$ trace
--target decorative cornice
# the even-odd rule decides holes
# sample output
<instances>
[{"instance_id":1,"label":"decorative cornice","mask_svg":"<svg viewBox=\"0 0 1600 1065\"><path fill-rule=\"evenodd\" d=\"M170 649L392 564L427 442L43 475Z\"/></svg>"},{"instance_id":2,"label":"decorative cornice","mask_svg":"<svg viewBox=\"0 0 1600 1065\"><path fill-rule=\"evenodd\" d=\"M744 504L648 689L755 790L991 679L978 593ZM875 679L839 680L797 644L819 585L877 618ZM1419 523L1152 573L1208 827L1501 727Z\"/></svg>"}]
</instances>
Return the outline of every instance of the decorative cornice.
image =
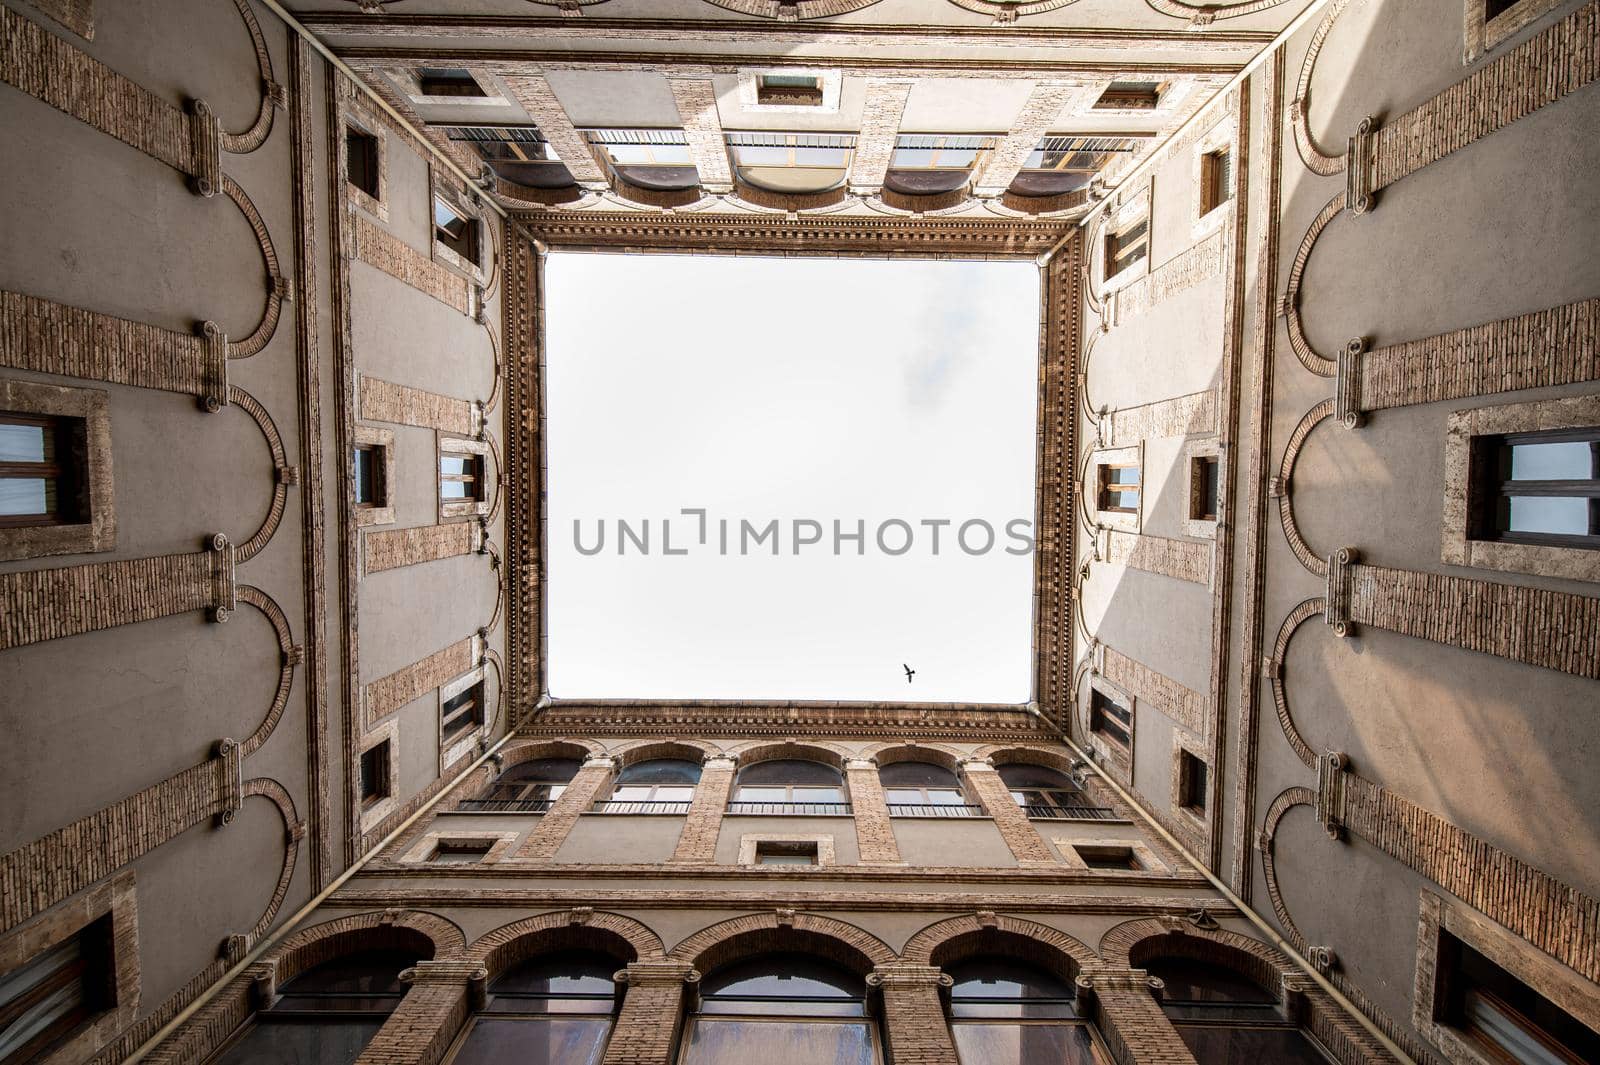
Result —
<instances>
[{"instance_id":1,"label":"decorative cornice","mask_svg":"<svg viewBox=\"0 0 1600 1065\"><path fill-rule=\"evenodd\" d=\"M1020 738L1049 738L1053 735L1036 716L1013 706L932 706L912 704L680 703L621 703L557 704L526 720L517 731L527 737L597 734L620 736L655 736L673 734L752 737L821 736L912 739L1013 740Z\"/></svg>"}]
</instances>

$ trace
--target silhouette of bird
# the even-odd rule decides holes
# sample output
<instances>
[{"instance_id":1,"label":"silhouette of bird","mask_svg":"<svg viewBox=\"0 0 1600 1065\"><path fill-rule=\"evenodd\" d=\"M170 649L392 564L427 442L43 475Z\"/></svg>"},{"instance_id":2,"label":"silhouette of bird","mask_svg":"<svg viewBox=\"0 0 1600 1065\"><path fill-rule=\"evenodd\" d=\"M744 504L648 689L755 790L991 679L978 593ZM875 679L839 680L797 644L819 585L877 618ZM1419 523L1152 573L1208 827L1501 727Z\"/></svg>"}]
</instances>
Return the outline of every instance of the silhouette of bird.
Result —
<instances>
[{"instance_id":1,"label":"silhouette of bird","mask_svg":"<svg viewBox=\"0 0 1600 1065\"><path fill-rule=\"evenodd\" d=\"M907 682L911 683L916 671L912 670L909 666L903 663L902 667L906 675Z\"/></svg>"}]
</instances>

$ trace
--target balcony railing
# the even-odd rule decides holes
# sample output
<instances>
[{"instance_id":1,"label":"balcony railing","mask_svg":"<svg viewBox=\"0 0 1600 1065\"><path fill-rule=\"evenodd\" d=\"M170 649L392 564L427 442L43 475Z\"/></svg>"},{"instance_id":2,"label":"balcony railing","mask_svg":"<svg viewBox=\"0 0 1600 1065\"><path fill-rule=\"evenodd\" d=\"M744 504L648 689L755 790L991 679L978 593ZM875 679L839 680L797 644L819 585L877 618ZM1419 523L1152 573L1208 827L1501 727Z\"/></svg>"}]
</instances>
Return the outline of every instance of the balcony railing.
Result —
<instances>
[{"instance_id":1,"label":"balcony railing","mask_svg":"<svg viewBox=\"0 0 1600 1065\"><path fill-rule=\"evenodd\" d=\"M888 811L891 817L914 818L961 818L980 817L984 815L983 808L978 805L956 804L918 804L888 803Z\"/></svg>"},{"instance_id":2,"label":"balcony railing","mask_svg":"<svg viewBox=\"0 0 1600 1065\"><path fill-rule=\"evenodd\" d=\"M1035 819L1064 820L1120 820L1115 810L1103 807L1083 806L1027 805L1021 807L1028 817Z\"/></svg>"},{"instance_id":3,"label":"balcony railing","mask_svg":"<svg viewBox=\"0 0 1600 1065\"><path fill-rule=\"evenodd\" d=\"M804 816L849 816L853 812L850 804L844 802L828 803L758 802L744 801L733 801L728 803L726 812L731 815L753 815L768 816L781 815Z\"/></svg>"},{"instance_id":4,"label":"balcony railing","mask_svg":"<svg viewBox=\"0 0 1600 1065\"><path fill-rule=\"evenodd\" d=\"M549 799L519 799L509 800L481 799L462 799L455 808L465 812L497 812L542 814L548 812L555 800Z\"/></svg>"},{"instance_id":5,"label":"balcony railing","mask_svg":"<svg viewBox=\"0 0 1600 1065\"><path fill-rule=\"evenodd\" d=\"M606 814L661 815L686 815L691 805L691 801L654 801L600 800L592 805L590 812Z\"/></svg>"}]
</instances>

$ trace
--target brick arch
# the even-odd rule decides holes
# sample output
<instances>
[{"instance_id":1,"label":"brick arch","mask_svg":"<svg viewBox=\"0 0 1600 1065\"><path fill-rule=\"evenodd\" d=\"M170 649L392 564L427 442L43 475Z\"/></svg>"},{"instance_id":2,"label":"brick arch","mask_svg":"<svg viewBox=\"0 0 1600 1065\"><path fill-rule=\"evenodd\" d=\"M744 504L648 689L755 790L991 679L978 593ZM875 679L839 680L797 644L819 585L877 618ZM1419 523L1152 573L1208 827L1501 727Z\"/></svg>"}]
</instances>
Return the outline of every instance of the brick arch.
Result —
<instances>
[{"instance_id":1,"label":"brick arch","mask_svg":"<svg viewBox=\"0 0 1600 1065\"><path fill-rule=\"evenodd\" d=\"M573 758L581 761L606 754L601 743L585 739L565 739L530 741L510 744L502 751L498 768L492 760L487 762L455 790L451 801L457 802L468 799L483 798L501 774L520 763L542 758ZM426 822L421 822L397 844L397 851L419 837L426 828Z\"/></svg>"},{"instance_id":2,"label":"brick arch","mask_svg":"<svg viewBox=\"0 0 1600 1065\"><path fill-rule=\"evenodd\" d=\"M1100 965L1100 959L1094 950L1069 934L1048 926L1002 914L969 914L943 920L924 928L911 937L902 951L902 959L909 963L943 967L980 954L993 954L1034 963L1059 975L1070 984L1082 968Z\"/></svg>"},{"instance_id":3,"label":"brick arch","mask_svg":"<svg viewBox=\"0 0 1600 1065\"><path fill-rule=\"evenodd\" d=\"M722 749L717 745L704 741L688 739L674 740L640 740L622 744L608 752L617 760L619 768L654 759L675 758L701 763L705 758L722 754Z\"/></svg>"},{"instance_id":4,"label":"brick arch","mask_svg":"<svg viewBox=\"0 0 1600 1065\"><path fill-rule=\"evenodd\" d=\"M302 930L289 937L266 957L276 965L275 982L280 987L296 976L320 964L354 952L376 949L415 950L420 961L459 958L465 946L464 935L455 923L439 915L423 911L386 911L364 913L335 919Z\"/></svg>"},{"instance_id":5,"label":"brick arch","mask_svg":"<svg viewBox=\"0 0 1600 1065\"><path fill-rule=\"evenodd\" d=\"M507 924L480 937L465 952L466 959L483 962L491 980L506 969L539 954L563 950L595 950L616 958L620 967L639 960L659 960L664 957L663 944L655 932L636 920L609 912L590 912L580 909L548 912Z\"/></svg>"},{"instance_id":6,"label":"brick arch","mask_svg":"<svg viewBox=\"0 0 1600 1065\"><path fill-rule=\"evenodd\" d=\"M865 977L876 967L894 962L897 956L881 939L857 927L834 919L803 913L784 915L786 921L780 924L780 912L774 911L733 918L708 927L679 942L669 953L669 957L688 962L702 973L709 973L730 963L768 953L793 952L815 955L837 963Z\"/></svg>"},{"instance_id":7,"label":"brick arch","mask_svg":"<svg viewBox=\"0 0 1600 1065\"><path fill-rule=\"evenodd\" d=\"M899 762L922 762L937 765L954 772L958 772L958 765L963 756L953 748L940 744L909 743L898 741L889 741L873 745L862 752L861 757L875 760L880 767Z\"/></svg>"},{"instance_id":8,"label":"brick arch","mask_svg":"<svg viewBox=\"0 0 1600 1065\"><path fill-rule=\"evenodd\" d=\"M734 186L734 198L747 204L770 210L791 212L819 210L840 205L850 199L850 194L844 183L833 189L807 193L787 193L770 190L751 184L736 174Z\"/></svg>"},{"instance_id":9,"label":"brick arch","mask_svg":"<svg viewBox=\"0 0 1600 1065\"><path fill-rule=\"evenodd\" d=\"M906 193L885 185L878 192L879 199L887 206L896 210L917 214L947 210L961 206L969 200L972 194L971 182L957 189L934 193Z\"/></svg>"},{"instance_id":10,"label":"brick arch","mask_svg":"<svg viewBox=\"0 0 1600 1065\"><path fill-rule=\"evenodd\" d=\"M832 743L785 740L780 742L762 741L750 741L729 749L728 753L736 756L741 767L769 760L796 759L821 762L843 771L845 762L849 755L844 748Z\"/></svg>"},{"instance_id":11,"label":"brick arch","mask_svg":"<svg viewBox=\"0 0 1600 1065\"><path fill-rule=\"evenodd\" d=\"M987 758L997 767L1002 765L1023 763L1040 765L1068 774L1073 758L1066 750L1020 745L997 744L985 746L973 754L977 758Z\"/></svg>"}]
</instances>

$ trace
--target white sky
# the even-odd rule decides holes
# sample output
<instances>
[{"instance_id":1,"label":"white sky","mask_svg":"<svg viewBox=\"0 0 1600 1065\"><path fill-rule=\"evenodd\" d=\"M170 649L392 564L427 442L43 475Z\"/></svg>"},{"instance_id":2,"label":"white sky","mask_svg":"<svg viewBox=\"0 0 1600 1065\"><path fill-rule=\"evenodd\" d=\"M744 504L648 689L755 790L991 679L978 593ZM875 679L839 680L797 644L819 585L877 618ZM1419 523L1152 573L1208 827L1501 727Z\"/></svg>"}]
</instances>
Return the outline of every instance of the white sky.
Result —
<instances>
[{"instance_id":1,"label":"white sky","mask_svg":"<svg viewBox=\"0 0 1600 1065\"><path fill-rule=\"evenodd\" d=\"M547 262L548 629L550 689L557 698L706 698L1025 702L1030 696L1032 556L1007 553L1006 522L1034 517L1038 279L1032 262L939 262L554 253ZM981 518L996 530L993 549L975 556L960 551L956 526ZM875 543L879 524L897 517L911 525L911 550L890 556ZM767 541L740 555L740 520L759 530L778 518L778 557ZM865 521L865 555L833 553L833 520L850 532ZM638 533L649 518L649 555L629 541L619 557L618 518ZM823 540L794 552L796 518L820 522ZM585 556L574 545L574 519L591 550L605 525L604 550ZM935 557L925 519L949 519ZM688 555L663 554L662 519L671 519L671 546ZM890 550L901 549L906 531L894 526L884 532ZM699 544L699 519L682 508L707 510L707 543ZM728 554L719 554L719 520L729 521ZM966 542L981 549L986 535L973 525Z\"/></svg>"}]
</instances>

